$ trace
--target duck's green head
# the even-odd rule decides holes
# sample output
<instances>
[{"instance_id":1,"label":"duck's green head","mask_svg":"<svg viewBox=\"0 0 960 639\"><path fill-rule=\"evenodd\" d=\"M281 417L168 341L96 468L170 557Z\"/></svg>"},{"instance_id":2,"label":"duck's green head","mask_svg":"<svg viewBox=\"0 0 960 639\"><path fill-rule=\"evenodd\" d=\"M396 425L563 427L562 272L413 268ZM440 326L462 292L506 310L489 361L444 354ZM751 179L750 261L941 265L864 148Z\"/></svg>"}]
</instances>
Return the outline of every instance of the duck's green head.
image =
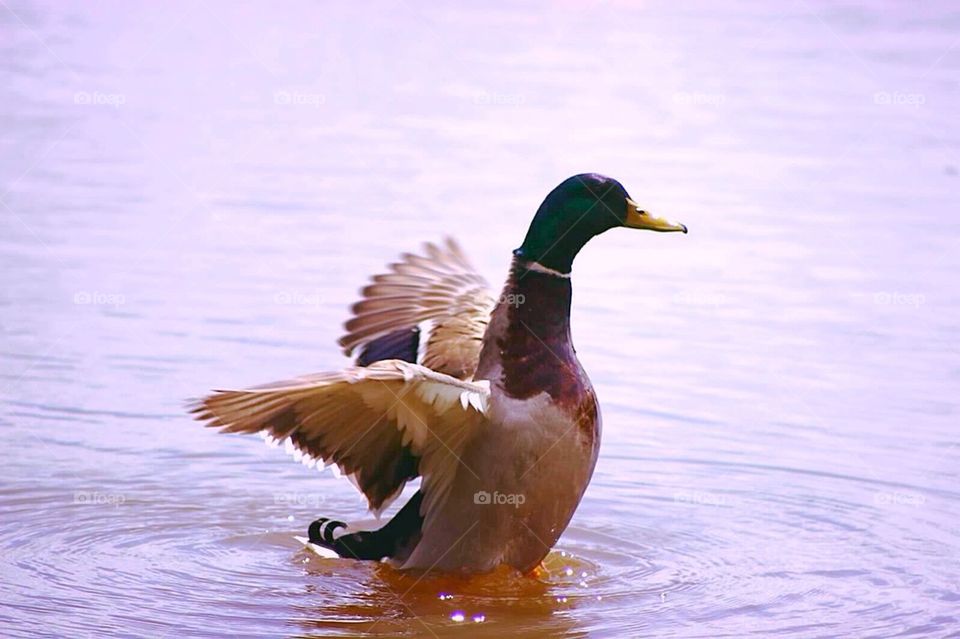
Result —
<instances>
[{"instance_id":1,"label":"duck's green head","mask_svg":"<svg viewBox=\"0 0 960 639\"><path fill-rule=\"evenodd\" d=\"M562 273L569 273L575 256L591 238L612 228L622 227L653 230L663 232L687 232L687 227L651 215L637 205L618 181L599 174L589 173L569 177L550 192L539 208L530 226L522 246L515 251L516 256Z\"/></svg>"}]
</instances>

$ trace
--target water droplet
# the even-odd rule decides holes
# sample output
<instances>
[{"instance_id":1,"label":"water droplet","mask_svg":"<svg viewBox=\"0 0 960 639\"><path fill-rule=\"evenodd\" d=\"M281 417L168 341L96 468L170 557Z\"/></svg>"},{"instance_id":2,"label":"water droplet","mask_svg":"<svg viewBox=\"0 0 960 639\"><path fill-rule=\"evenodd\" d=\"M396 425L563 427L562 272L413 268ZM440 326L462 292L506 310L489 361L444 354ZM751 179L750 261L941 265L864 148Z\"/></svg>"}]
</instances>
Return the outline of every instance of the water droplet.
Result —
<instances>
[{"instance_id":1,"label":"water droplet","mask_svg":"<svg viewBox=\"0 0 960 639\"><path fill-rule=\"evenodd\" d=\"M573 574L573 569L568 567L564 570L564 574L567 576L572 576Z\"/></svg>"},{"instance_id":2,"label":"water droplet","mask_svg":"<svg viewBox=\"0 0 960 639\"><path fill-rule=\"evenodd\" d=\"M451 620L455 622L463 622L465 618L464 612L460 611L454 611L451 615Z\"/></svg>"}]
</instances>

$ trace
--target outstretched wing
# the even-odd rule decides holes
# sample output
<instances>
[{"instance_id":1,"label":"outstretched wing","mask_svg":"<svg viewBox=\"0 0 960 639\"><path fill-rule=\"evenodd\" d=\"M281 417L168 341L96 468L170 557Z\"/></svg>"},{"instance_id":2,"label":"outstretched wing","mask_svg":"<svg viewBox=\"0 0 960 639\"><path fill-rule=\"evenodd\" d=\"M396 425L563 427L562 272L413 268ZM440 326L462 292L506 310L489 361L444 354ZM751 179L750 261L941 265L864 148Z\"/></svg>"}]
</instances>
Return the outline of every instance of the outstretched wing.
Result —
<instances>
[{"instance_id":1,"label":"outstretched wing","mask_svg":"<svg viewBox=\"0 0 960 639\"><path fill-rule=\"evenodd\" d=\"M407 480L422 474L425 500L421 511L425 513L443 498L456 473L465 444L484 419L490 390L486 382L467 382L395 359L333 373L323 373L238 391L218 391L199 402L192 410L197 418L228 433L262 433L269 439L284 442L309 463L336 464L364 493L371 509L378 513L400 494Z\"/></svg>"},{"instance_id":2,"label":"outstretched wing","mask_svg":"<svg viewBox=\"0 0 960 639\"><path fill-rule=\"evenodd\" d=\"M475 372L484 335L494 304L487 282L471 265L455 241L448 237L442 247L427 242L421 255L407 253L401 256L401 261L390 265L388 273L376 275L372 283L362 290L363 299L352 307L353 316L345 325L347 332L339 341L347 356L358 350L357 363L362 366L385 359L400 359L421 364L433 370L461 379L470 379Z\"/></svg>"}]
</instances>

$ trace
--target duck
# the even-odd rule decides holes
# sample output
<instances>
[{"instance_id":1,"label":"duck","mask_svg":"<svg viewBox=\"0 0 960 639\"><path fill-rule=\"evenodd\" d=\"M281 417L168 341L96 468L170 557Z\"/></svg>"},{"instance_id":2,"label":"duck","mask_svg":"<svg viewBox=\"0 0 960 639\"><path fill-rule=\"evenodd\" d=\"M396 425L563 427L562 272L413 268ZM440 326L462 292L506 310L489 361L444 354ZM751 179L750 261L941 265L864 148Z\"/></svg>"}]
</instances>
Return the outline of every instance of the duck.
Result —
<instances>
[{"instance_id":1,"label":"duck","mask_svg":"<svg viewBox=\"0 0 960 639\"><path fill-rule=\"evenodd\" d=\"M247 389L215 391L192 405L195 418L225 433L260 434L272 443L282 443L304 464L334 467L355 485L376 517L400 496L407 483L420 478L419 488L385 525L372 531L324 516L309 524L308 541L342 558L387 562L399 569L471 574L489 572L505 565L527 575L535 572L567 527L588 486L598 459L602 422L596 394L570 340L571 274L574 259L589 239L615 228L687 233L687 227L642 210L617 179L586 172L564 180L546 196L535 213L520 247L513 251L507 278L497 297L454 240L425 244L421 253L406 253L364 288L338 343L353 362L340 370L306 375Z\"/></svg>"}]
</instances>

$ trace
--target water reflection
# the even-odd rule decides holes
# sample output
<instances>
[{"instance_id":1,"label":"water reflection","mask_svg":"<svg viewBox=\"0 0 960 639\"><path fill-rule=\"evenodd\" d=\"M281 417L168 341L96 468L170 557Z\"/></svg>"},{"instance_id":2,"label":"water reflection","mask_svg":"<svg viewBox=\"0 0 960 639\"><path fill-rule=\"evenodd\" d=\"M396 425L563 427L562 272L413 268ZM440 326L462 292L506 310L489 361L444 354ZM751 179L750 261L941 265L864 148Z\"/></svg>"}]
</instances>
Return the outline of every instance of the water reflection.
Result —
<instances>
[{"instance_id":1,"label":"water reflection","mask_svg":"<svg viewBox=\"0 0 960 639\"><path fill-rule=\"evenodd\" d=\"M470 579L432 575L402 574L384 565L370 565L354 562L345 570L343 561L308 558L304 561L308 574L320 578L307 586L308 599L324 603L312 608L297 608L298 613L305 616L304 625L311 629L334 630L347 628L387 636L412 630L437 635L460 633L459 624L472 624L471 636L497 636L508 626L520 632L552 633L556 636L572 636L575 625L569 615L557 614L576 605L565 596L553 594L555 587L548 574L536 579L527 578L505 569L492 574ZM352 592L337 591L336 584L344 579L351 585Z\"/></svg>"}]
</instances>

